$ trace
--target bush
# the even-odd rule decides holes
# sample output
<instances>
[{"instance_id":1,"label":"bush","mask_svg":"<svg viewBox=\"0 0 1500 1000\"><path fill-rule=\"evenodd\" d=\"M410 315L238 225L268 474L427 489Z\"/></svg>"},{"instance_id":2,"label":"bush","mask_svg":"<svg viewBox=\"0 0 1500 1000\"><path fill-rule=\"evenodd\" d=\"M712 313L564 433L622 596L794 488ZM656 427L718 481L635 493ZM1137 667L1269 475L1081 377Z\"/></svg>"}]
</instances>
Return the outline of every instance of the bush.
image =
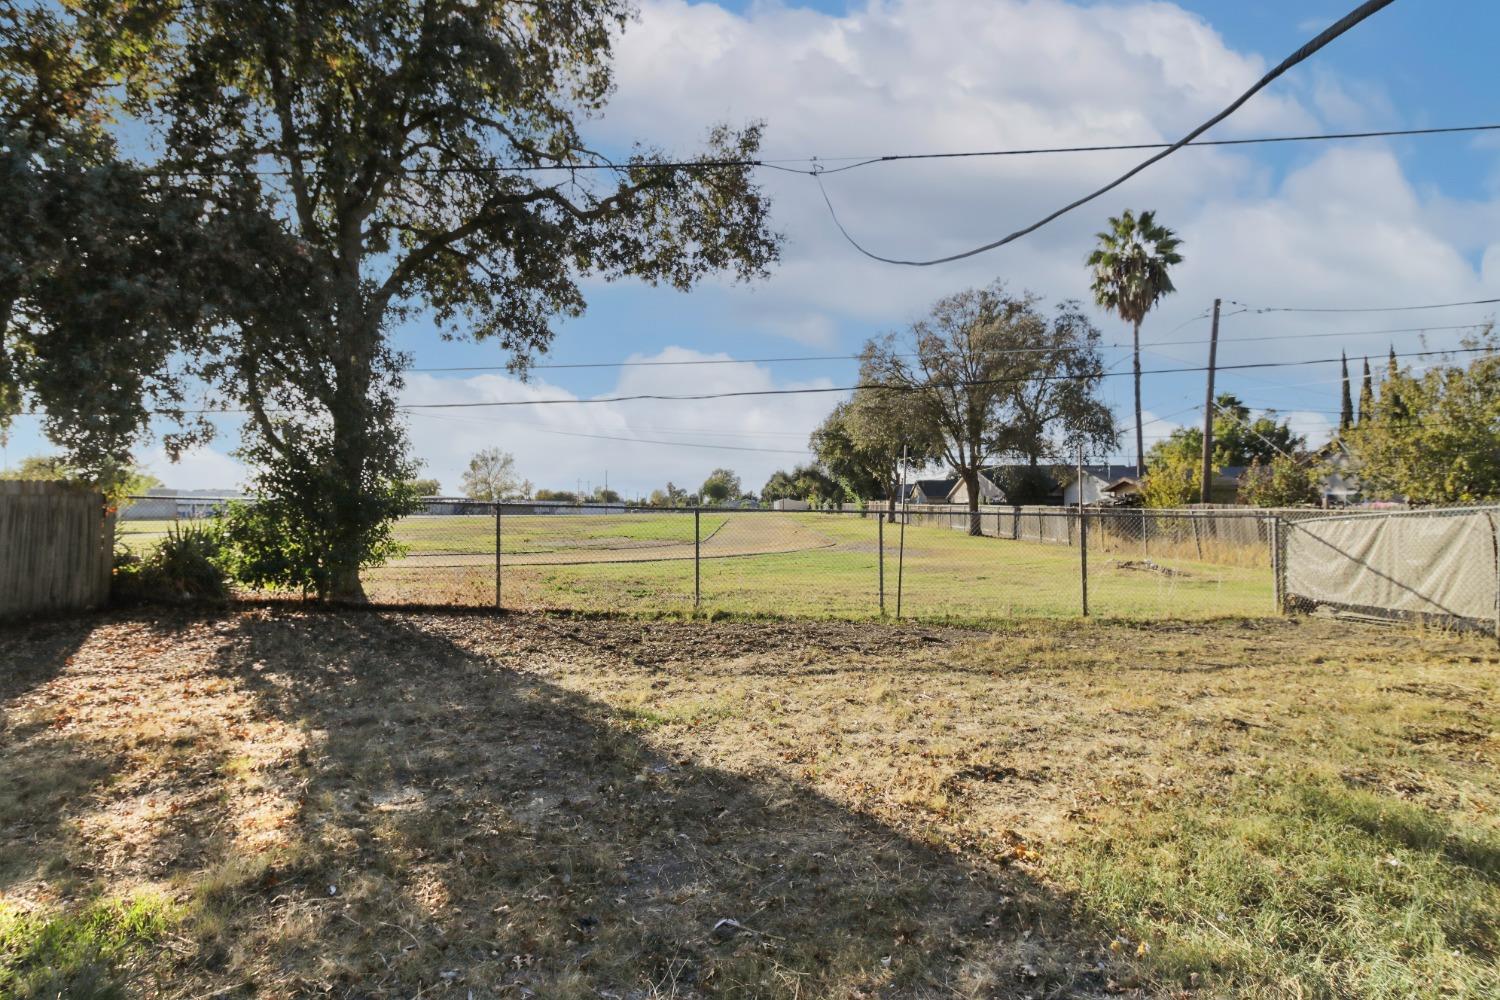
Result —
<instances>
[{"instance_id":1,"label":"bush","mask_svg":"<svg viewBox=\"0 0 1500 1000\"><path fill-rule=\"evenodd\" d=\"M166 535L142 558L126 552L116 556L114 572L114 592L117 599L151 601L196 601L223 602L231 596L223 531L216 521L172 524Z\"/></svg>"},{"instance_id":2,"label":"bush","mask_svg":"<svg viewBox=\"0 0 1500 1000\"><path fill-rule=\"evenodd\" d=\"M352 539L335 531L341 520L302 507L294 500L272 497L252 502L232 502L222 515L224 554L223 564L234 580L253 589L288 589L325 597L332 591L340 555L360 567L377 565L406 551L394 538L392 520L419 507L418 501L405 484L395 484L379 493L367 496L363 512L374 515L362 525L362 530Z\"/></svg>"}]
</instances>

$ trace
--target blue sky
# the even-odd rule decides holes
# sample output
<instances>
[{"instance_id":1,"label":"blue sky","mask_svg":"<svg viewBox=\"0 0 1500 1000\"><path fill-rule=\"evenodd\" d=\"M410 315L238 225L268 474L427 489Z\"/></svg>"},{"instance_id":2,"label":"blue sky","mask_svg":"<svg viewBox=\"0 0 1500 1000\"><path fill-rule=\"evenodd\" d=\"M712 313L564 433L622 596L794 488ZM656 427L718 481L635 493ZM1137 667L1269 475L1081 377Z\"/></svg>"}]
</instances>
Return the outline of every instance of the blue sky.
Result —
<instances>
[{"instance_id":1,"label":"blue sky","mask_svg":"<svg viewBox=\"0 0 1500 1000\"><path fill-rule=\"evenodd\" d=\"M1153 208L1187 240L1176 295L1164 303L1142 334L1148 343L1206 338L1204 313L1215 296L1256 305L1379 306L1500 296L1500 137L1456 136L1187 151L1032 238L957 266L911 271L862 259L841 242L808 178L767 174L775 224L787 235L785 259L768 280L746 287L712 280L688 295L626 283L590 283L588 315L561 325L547 363L852 354L870 336L911 322L937 296L999 277L1051 300L1086 297L1090 234L1120 208ZM1090 3L940 0L789 4L648 0L618 49L619 93L594 134L621 147L633 137L688 152L712 121L766 119L768 159L1170 139L1222 106L1263 71L1347 10L1351 2ZM644 493L668 480L692 486L717 464L733 467L755 488L773 468L798 462L809 430L839 397L831 394L717 401L507 408L412 418L412 438L429 471L453 491L468 453L491 443L509 449L536 486L571 487L580 480ZM1500 35L1500 6L1483 0L1401 0L1278 81L1214 134L1232 136L1500 122L1489 40ZM876 166L827 180L847 226L876 250L925 256L987 241L1095 186L1134 161L1134 153ZM412 402L849 385L852 360L738 366L539 369L527 386L499 373L415 374L407 396ZM1477 323L1492 312L1475 308L1416 314L1318 315L1237 313L1224 319L1222 364L1383 353L1453 345L1463 330L1375 334L1364 331ZM1336 364L1223 375L1220 384L1258 407L1278 407L1311 437L1324 432L1338 401ZM149 441L139 454L170 486L233 487L244 472L229 457L237 430L230 421L213 447L171 467ZM1148 377L1145 393L1150 438L1197 418L1202 375ZM419 320L397 333L420 368L503 364L493 345L441 341ZM1203 364L1205 344L1156 346L1142 357L1145 369ZM48 448L23 418L4 450L10 462ZM1128 424L1129 379L1109 378L1106 392ZM1098 316L1107 344L1129 340L1120 323ZM1128 371L1128 354L1110 349L1105 359Z\"/></svg>"}]
</instances>

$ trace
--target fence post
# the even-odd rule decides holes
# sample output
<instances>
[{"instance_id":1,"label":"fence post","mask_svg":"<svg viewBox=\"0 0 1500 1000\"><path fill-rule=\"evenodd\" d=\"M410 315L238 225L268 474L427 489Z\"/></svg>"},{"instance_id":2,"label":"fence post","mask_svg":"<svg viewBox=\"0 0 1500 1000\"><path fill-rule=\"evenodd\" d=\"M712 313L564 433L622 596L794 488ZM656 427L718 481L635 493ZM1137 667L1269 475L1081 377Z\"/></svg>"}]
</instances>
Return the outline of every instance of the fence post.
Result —
<instances>
[{"instance_id":1,"label":"fence post","mask_svg":"<svg viewBox=\"0 0 1500 1000\"><path fill-rule=\"evenodd\" d=\"M1087 538L1087 527L1084 492L1083 463L1084 456L1082 446L1080 446L1078 456L1078 503L1077 508L1079 549L1080 557L1081 609L1083 618L1089 615L1088 595Z\"/></svg>"},{"instance_id":2,"label":"fence post","mask_svg":"<svg viewBox=\"0 0 1500 1000\"><path fill-rule=\"evenodd\" d=\"M1286 603L1283 558L1283 537L1282 520L1279 514L1271 516L1271 561L1273 577L1273 597L1278 614L1286 614Z\"/></svg>"},{"instance_id":3,"label":"fence post","mask_svg":"<svg viewBox=\"0 0 1500 1000\"><path fill-rule=\"evenodd\" d=\"M501 506L497 502L494 507L495 521L495 607L497 611L502 610L502 537Z\"/></svg>"},{"instance_id":4,"label":"fence post","mask_svg":"<svg viewBox=\"0 0 1500 1000\"><path fill-rule=\"evenodd\" d=\"M695 547L694 566L695 582L694 609L698 609L701 602L701 508L694 507Z\"/></svg>"},{"instance_id":5,"label":"fence post","mask_svg":"<svg viewBox=\"0 0 1500 1000\"><path fill-rule=\"evenodd\" d=\"M884 527L886 511L878 511L877 521L878 527L878 564L879 608L881 617L885 617L885 591L884 568Z\"/></svg>"}]
</instances>

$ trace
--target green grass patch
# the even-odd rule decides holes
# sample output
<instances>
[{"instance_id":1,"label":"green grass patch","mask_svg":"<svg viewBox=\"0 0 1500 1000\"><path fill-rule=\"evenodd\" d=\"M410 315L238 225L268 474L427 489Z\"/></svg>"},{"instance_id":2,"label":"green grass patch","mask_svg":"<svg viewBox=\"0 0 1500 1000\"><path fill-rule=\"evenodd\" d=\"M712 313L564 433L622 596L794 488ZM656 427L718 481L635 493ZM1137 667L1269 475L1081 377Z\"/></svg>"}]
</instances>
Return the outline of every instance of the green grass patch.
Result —
<instances>
[{"instance_id":1,"label":"green grass patch","mask_svg":"<svg viewBox=\"0 0 1500 1000\"><path fill-rule=\"evenodd\" d=\"M1500 837L1480 826L1455 829L1445 818L1421 806L1329 778L1279 771L1259 779L1242 779L1219 801L1180 801L1171 808L1142 807L1106 820L1059 858L1087 907L1121 929L1124 953L1137 956L1143 976L1160 989L1201 986L1203 996L1242 995L1279 983L1288 996L1398 998L1416 996L1489 997L1500 995L1500 892Z\"/></svg>"},{"instance_id":2,"label":"green grass patch","mask_svg":"<svg viewBox=\"0 0 1500 1000\"><path fill-rule=\"evenodd\" d=\"M176 925L180 916L177 906L165 897L147 892L128 897L96 901L81 908L38 917L0 904L0 995L23 1000L66 997L72 1000L113 1000L130 996L134 991L127 989L134 964L147 955L152 946Z\"/></svg>"}]
</instances>

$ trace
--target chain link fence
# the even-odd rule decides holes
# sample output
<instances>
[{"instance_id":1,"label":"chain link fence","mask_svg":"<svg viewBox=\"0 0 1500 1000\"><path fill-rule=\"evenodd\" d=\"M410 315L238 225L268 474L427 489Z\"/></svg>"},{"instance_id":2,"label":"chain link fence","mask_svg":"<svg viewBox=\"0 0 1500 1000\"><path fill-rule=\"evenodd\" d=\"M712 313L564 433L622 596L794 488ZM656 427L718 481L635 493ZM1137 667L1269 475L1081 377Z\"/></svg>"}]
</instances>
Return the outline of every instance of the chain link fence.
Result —
<instances>
[{"instance_id":1,"label":"chain link fence","mask_svg":"<svg viewBox=\"0 0 1500 1000\"><path fill-rule=\"evenodd\" d=\"M1200 508L1178 510L984 506L975 514L953 504L885 510L796 511L720 508L646 508L624 505L502 504L442 499L396 524L400 555L362 574L368 599L386 604L643 613L701 613L848 618L894 616L934 621L1090 615L1137 620L1271 615L1323 605L1364 612L1496 623L1500 612L1496 511L1341 512ZM177 519L213 517L223 501L150 497L121 511L119 545L143 552Z\"/></svg>"}]
</instances>

